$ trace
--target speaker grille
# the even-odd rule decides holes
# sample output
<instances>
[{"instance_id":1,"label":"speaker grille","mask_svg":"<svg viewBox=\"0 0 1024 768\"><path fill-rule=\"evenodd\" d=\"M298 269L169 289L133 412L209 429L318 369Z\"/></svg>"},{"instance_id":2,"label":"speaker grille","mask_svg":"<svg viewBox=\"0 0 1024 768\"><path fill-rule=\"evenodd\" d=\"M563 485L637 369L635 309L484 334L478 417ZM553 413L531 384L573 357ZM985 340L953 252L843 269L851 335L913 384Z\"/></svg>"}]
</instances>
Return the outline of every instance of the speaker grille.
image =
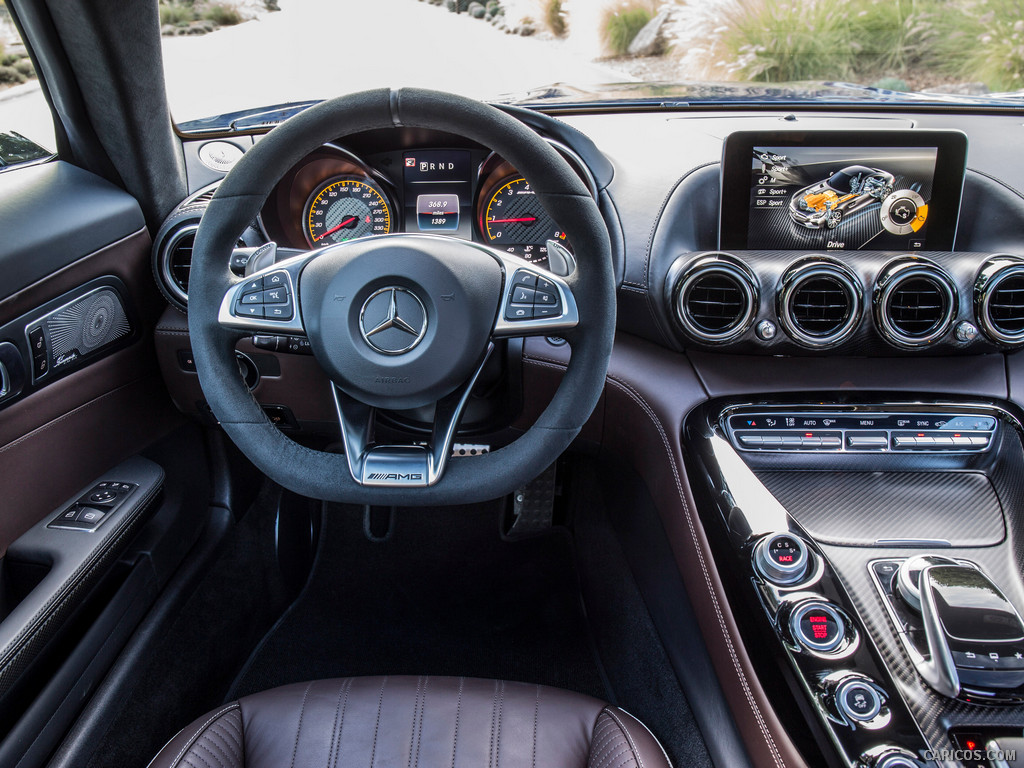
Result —
<instances>
[{"instance_id":1,"label":"speaker grille","mask_svg":"<svg viewBox=\"0 0 1024 768\"><path fill-rule=\"evenodd\" d=\"M129 334L131 327L119 298L112 289L100 289L67 306L46 319L45 326L54 367L60 367L64 360L73 359L97 350Z\"/></svg>"}]
</instances>

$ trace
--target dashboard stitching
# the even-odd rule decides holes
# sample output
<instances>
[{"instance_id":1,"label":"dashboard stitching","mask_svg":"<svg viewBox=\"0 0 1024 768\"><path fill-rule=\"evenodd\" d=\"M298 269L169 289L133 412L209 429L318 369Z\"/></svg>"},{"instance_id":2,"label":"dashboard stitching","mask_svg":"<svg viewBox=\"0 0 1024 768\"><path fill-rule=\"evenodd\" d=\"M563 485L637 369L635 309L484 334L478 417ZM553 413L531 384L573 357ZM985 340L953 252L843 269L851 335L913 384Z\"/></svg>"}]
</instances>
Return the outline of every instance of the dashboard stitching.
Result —
<instances>
[{"instance_id":1,"label":"dashboard stitching","mask_svg":"<svg viewBox=\"0 0 1024 768\"><path fill-rule=\"evenodd\" d=\"M1024 199L1024 194L1002 180L982 171L968 167L966 171L982 176L987 179L998 184L1014 194L1019 198Z\"/></svg>"},{"instance_id":2,"label":"dashboard stitching","mask_svg":"<svg viewBox=\"0 0 1024 768\"><path fill-rule=\"evenodd\" d=\"M695 549L708 592L711 596L714 604L716 616L744 694L777 766L785 766L780 753L751 690L726 624L718 597L712 586L706 561L700 547L696 545ZM680 501L686 514L686 521L695 545L697 538L690 509L687 503L679 474L664 427L651 407L644 398L627 384L609 375L606 380L632 399L645 413L659 432L673 475ZM565 369L565 365L552 363L539 358L524 357L524 361L543 367Z\"/></svg>"},{"instance_id":3,"label":"dashboard stitching","mask_svg":"<svg viewBox=\"0 0 1024 768\"><path fill-rule=\"evenodd\" d=\"M626 394L638 404L658 430L672 470L679 498L685 512L686 521L692 537L707 589L713 601L716 615L736 672L751 710L766 741L776 765L784 766L780 753L754 697L739 659L730 633L725 623L721 605L710 579L707 563L701 549L697 543L698 539L694 525L691 511L687 502L678 469L674 460L666 433L660 420L642 395L627 384L609 375L607 381Z\"/></svg>"},{"instance_id":4,"label":"dashboard stitching","mask_svg":"<svg viewBox=\"0 0 1024 768\"><path fill-rule=\"evenodd\" d=\"M653 244L654 239L663 215L668 204L676 190L685 180L698 171L709 166L716 165L719 161L710 161L692 168L680 177L666 194L659 209L658 214L651 227L646 244L644 266L644 288L650 285L650 274L649 270Z\"/></svg>"}]
</instances>

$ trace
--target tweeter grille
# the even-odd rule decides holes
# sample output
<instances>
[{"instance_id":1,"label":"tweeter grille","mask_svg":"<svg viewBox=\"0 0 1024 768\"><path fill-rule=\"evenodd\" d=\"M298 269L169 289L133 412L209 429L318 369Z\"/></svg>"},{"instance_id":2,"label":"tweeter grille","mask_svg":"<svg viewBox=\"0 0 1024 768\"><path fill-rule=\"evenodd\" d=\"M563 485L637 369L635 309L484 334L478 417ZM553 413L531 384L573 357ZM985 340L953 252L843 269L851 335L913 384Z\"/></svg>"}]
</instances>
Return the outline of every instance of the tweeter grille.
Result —
<instances>
[{"instance_id":1,"label":"tweeter grille","mask_svg":"<svg viewBox=\"0 0 1024 768\"><path fill-rule=\"evenodd\" d=\"M31 324L26 330L30 338L38 338L38 332L42 331L42 342L38 347L30 341L34 356L45 357L48 364L37 368L37 377L44 372L72 367L79 359L99 351L131 334L132 328L118 293L113 288L105 287L95 290L69 303L38 321Z\"/></svg>"},{"instance_id":2,"label":"tweeter grille","mask_svg":"<svg viewBox=\"0 0 1024 768\"><path fill-rule=\"evenodd\" d=\"M951 279L936 263L921 257L907 256L892 261L882 270L876 283L874 301L875 320L880 333L891 343L899 347L918 348L932 344L948 332L953 323L957 307L957 291Z\"/></svg>"},{"instance_id":3,"label":"tweeter grille","mask_svg":"<svg viewBox=\"0 0 1024 768\"><path fill-rule=\"evenodd\" d=\"M813 256L790 267L783 276L778 292L778 316L788 335L795 341L805 346L819 348L834 346L846 340L856 329L860 319L862 302L862 291L856 277L844 266L836 262Z\"/></svg>"},{"instance_id":4,"label":"tweeter grille","mask_svg":"<svg viewBox=\"0 0 1024 768\"><path fill-rule=\"evenodd\" d=\"M756 315L758 299L757 284L749 269L741 262L725 254L709 254L696 259L685 267L678 279L670 280L670 289L674 294L674 307L676 318L688 334L697 340L708 343L723 343L735 339L749 328Z\"/></svg>"}]
</instances>

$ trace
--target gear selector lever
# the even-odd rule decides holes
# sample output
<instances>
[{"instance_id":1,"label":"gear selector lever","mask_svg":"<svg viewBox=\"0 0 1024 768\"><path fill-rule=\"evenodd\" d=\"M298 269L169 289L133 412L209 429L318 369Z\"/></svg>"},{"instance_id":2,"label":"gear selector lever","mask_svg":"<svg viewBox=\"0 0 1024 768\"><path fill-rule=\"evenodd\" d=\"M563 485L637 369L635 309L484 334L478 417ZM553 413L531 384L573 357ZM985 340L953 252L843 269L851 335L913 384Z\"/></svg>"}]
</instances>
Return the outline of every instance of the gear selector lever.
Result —
<instances>
[{"instance_id":1,"label":"gear selector lever","mask_svg":"<svg viewBox=\"0 0 1024 768\"><path fill-rule=\"evenodd\" d=\"M986 575L973 565L937 563L927 565L921 570L918 583L921 616L929 658L916 658L915 663L919 672L928 684L941 694L974 702L1008 703L1024 701L1024 622L1011 604Z\"/></svg>"}]
</instances>

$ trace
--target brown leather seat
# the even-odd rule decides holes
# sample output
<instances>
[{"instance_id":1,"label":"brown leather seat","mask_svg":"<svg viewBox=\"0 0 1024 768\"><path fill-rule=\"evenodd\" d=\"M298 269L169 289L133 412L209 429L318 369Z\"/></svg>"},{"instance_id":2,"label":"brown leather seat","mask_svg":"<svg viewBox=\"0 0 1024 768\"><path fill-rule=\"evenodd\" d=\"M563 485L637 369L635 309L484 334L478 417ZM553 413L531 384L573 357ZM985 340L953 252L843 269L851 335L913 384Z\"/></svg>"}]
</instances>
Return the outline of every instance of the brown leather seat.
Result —
<instances>
[{"instance_id":1,"label":"brown leather seat","mask_svg":"<svg viewBox=\"0 0 1024 768\"><path fill-rule=\"evenodd\" d=\"M290 685L242 698L196 720L174 737L151 763L151 768L472 768L670 768L670 762L656 739L642 724L623 710L586 696L543 686L481 679L437 677L364 677L326 680Z\"/></svg>"}]
</instances>

